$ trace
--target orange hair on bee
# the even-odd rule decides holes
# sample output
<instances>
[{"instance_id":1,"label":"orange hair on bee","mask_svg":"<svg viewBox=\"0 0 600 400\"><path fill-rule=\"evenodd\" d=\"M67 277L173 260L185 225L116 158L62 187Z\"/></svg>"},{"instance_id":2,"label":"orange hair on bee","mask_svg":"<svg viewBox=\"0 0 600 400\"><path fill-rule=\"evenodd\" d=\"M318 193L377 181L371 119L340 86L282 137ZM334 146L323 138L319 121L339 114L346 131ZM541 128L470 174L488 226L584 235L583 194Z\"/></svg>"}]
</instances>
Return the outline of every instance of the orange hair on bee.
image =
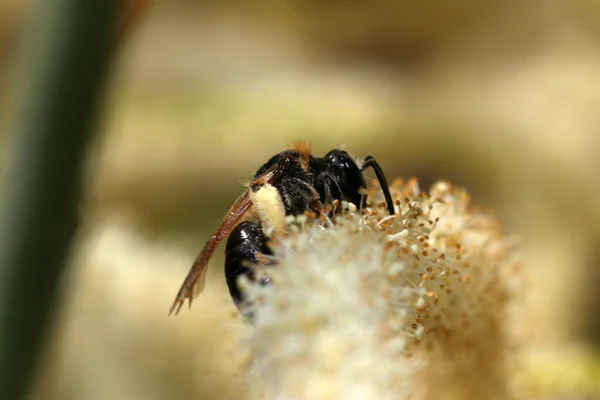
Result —
<instances>
[{"instance_id":1,"label":"orange hair on bee","mask_svg":"<svg viewBox=\"0 0 600 400\"><path fill-rule=\"evenodd\" d=\"M289 148L299 153L303 158L308 159L311 154L312 151L310 142L304 141L300 141L295 143Z\"/></svg>"}]
</instances>

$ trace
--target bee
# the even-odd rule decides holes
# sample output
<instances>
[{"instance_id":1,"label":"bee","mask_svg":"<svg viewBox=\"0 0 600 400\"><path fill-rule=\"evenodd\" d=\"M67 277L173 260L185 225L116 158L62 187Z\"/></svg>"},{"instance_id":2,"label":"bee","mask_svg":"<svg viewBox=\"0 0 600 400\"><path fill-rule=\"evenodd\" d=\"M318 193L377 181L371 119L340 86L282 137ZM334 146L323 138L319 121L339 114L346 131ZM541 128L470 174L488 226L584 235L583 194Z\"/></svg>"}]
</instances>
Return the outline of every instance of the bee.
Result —
<instances>
[{"instance_id":1,"label":"bee","mask_svg":"<svg viewBox=\"0 0 600 400\"><path fill-rule=\"evenodd\" d=\"M384 195L389 214L393 215L395 211L387 181L380 166L372 156L367 156L359 165L345 150L333 149L321 158L312 156L310 144L306 142L299 142L273 156L257 170L246 191L237 199L195 260L176 297L168 315L178 314L186 298L190 304L203 290L209 260L218 246L229 233L225 251L225 275L231 297L238 308L244 299L237 282L243 274L251 281L255 281L255 266L267 267L273 264L265 261L272 252L268 245L268 235L286 234L286 216L303 214L312 211L318 215L330 211L334 203L345 200L359 207L367 205L365 192L367 185L362 172L367 168L373 168ZM268 274L259 279L261 284L269 283Z\"/></svg>"}]
</instances>

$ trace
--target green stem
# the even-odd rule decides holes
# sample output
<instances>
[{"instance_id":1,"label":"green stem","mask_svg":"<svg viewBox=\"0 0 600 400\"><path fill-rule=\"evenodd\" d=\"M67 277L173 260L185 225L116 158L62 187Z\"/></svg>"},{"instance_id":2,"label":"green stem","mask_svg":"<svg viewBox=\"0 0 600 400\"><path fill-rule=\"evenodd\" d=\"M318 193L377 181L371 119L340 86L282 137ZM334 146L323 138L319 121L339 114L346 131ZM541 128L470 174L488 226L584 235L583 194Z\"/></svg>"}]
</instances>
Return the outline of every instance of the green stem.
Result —
<instances>
[{"instance_id":1,"label":"green stem","mask_svg":"<svg viewBox=\"0 0 600 400\"><path fill-rule=\"evenodd\" d=\"M80 196L86 150L92 137L95 114L100 101L108 63L111 34L117 9L117 0L86 1L68 0L51 0L37 3L37 15L33 22L32 52L27 62L29 68L23 102L14 135L8 174L5 178L0 211L0 399L22 399L27 397L53 309L56 303L59 283L77 223L76 209Z\"/></svg>"}]
</instances>

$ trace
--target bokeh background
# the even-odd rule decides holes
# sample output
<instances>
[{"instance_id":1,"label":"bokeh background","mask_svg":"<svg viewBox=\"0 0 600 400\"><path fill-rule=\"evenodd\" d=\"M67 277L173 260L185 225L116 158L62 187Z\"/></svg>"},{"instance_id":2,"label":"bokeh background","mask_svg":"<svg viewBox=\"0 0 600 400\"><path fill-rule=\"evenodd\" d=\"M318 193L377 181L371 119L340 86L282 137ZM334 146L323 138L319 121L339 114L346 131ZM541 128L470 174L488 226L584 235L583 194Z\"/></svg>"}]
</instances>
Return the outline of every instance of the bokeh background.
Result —
<instances>
[{"instance_id":1,"label":"bokeh background","mask_svg":"<svg viewBox=\"0 0 600 400\"><path fill-rule=\"evenodd\" d=\"M467 188L476 203L499 217L507 230L520 240L524 264L522 369L517 380L519 397L535 399L600 399L600 160L600 3L594 0L472 1L265 1L261 2L173 0L153 2L120 48L87 175L85 200L80 207L83 221L69 270L61 288L62 304L50 333L32 399L236 399L252 397L244 390L235 336L238 327L223 277L222 248L211 263L206 294L176 318L166 318L172 300L195 255L255 170L270 156L297 139L310 140L317 155L341 145L356 156L375 155L389 178L417 176L425 189L439 177ZM23 0L3 0L0 6L0 137L6 151L17 104L19 75L29 67L22 62L30 2Z\"/></svg>"}]
</instances>

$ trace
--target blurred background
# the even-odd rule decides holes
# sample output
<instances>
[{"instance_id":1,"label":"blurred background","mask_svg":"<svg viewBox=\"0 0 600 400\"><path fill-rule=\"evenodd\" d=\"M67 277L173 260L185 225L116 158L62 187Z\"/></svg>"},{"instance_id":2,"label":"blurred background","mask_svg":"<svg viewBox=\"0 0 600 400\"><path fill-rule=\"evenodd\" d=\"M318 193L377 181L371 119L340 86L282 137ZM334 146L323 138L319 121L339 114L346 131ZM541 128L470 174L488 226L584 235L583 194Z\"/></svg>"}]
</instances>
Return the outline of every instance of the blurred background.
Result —
<instances>
[{"instance_id":1,"label":"blurred background","mask_svg":"<svg viewBox=\"0 0 600 400\"><path fill-rule=\"evenodd\" d=\"M476 204L500 217L508 233L520 236L527 279L523 292L524 348L522 352L525 371L520 379L518 397L532 399L600 399L600 174L600 3L593 0L518 0L396 1L267 1L251 4L243 1L174 0L153 2L122 46L114 67L109 94L89 166L85 201L81 206L83 224L62 290L62 306L48 339L33 399L230 399L251 398L244 390L234 334L239 328L223 277L223 249L218 250L211 263L206 294L176 318L166 318L167 311L195 255L259 165L296 139L310 140L317 155L342 145L354 156L375 155L389 178L418 176L423 190L440 177L467 188ZM20 73L28 68L22 61L29 7L27 0L3 0L0 6L0 144L9 147Z\"/></svg>"}]
</instances>

